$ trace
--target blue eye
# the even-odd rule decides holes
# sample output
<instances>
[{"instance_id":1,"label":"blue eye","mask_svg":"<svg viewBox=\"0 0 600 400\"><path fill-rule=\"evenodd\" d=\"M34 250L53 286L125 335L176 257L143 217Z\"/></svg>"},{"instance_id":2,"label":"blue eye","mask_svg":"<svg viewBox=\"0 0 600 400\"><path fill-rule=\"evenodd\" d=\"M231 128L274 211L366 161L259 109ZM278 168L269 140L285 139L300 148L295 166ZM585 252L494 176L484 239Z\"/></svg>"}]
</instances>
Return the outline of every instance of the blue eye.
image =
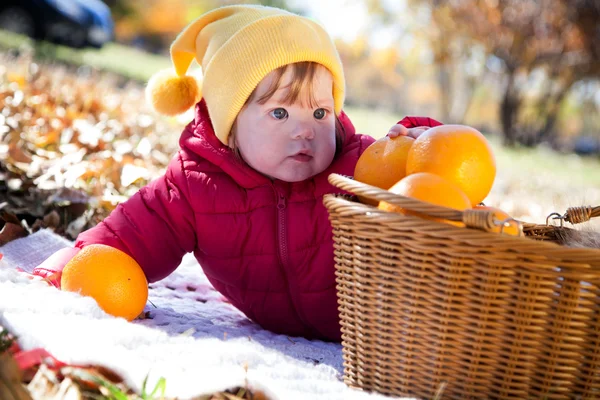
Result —
<instances>
[{"instance_id":1,"label":"blue eye","mask_svg":"<svg viewBox=\"0 0 600 400\"><path fill-rule=\"evenodd\" d=\"M277 108L273 110L270 113L273 118L280 120L287 118L288 114L287 110L283 108Z\"/></svg>"},{"instance_id":2,"label":"blue eye","mask_svg":"<svg viewBox=\"0 0 600 400\"><path fill-rule=\"evenodd\" d=\"M327 113L325 109L321 108L314 110L313 116L317 119L319 120L324 119Z\"/></svg>"}]
</instances>

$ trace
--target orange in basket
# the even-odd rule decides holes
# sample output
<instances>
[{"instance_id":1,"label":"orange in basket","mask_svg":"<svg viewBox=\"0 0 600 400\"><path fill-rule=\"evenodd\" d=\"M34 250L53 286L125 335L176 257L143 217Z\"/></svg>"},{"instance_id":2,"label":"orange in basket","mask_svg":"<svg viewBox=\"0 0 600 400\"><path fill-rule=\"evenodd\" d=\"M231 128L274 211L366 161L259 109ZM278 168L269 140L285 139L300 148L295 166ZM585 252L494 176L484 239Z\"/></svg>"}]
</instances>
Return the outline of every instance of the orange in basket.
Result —
<instances>
[{"instance_id":1,"label":"orange in basket","mask_svg":"<svg viewBox=\"0 0 600 400\"><path fill-rule=\"evenodd\" d=\"M354 179L361 182L384 189L388 189L400 180L406 176L406 164L408 153L415 139L405 136L400 136L392 138L386 136L378 140L369 146L363 153L356 164L354 174ZM378 203L361 198L361 201L370 204L376 205Z\"/></svg>"},{"instance_id":2,"label":"orange in basket","mask_svg":"<svg viewBox=\"0 0 600 400\"><path fill-rule=\"evenodd\" d=\"M459 187L447 180L437 175L425 172L421 172L407 176L389 189L390 192L412 198L438 205L462 211L471 207L470 200L466 195ZM412 214L400 207L383 201L379 202L379 209L387 211L398 212L406 214ZM464 224L447 221L443 221L459 226Z\"/></svg>"},{"instance_id":3,"label":"orange in basket","mask_svg":"<svg viewBox=\"0 0 600 400\"><path fill-rule=\"evenodd\" d=\"M496 174L496 163L491 147L485 137L476 129L462 125L443 125L429 129L417 138L408 153L406 171L408 175L420 172L430 172L445 178L459 187L468 197L472 206L481 203L491 190Z\"/></svg>"}]
</instances>

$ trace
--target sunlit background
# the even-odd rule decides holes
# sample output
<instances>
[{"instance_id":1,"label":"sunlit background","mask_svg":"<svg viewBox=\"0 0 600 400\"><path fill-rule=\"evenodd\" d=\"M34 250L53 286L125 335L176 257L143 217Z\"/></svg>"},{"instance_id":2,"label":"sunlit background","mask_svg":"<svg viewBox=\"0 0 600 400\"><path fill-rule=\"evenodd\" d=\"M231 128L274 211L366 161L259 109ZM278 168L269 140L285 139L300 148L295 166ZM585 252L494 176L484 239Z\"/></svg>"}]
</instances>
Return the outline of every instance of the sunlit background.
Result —
<instances>
[{"instance_id":1,"label":"sunlit background","mask_svg":"<svg viewBox=\"0 0 600 400\"><path fill-rule=\"evenodd\" d=\"M427 114L448 122L461 122L477 125L487 130L501 131L508 141L533 145L547 140L555 146L571 145L575 136L596 136L600 125L600 96L598 77L600 73L599 1L502 1L336 0L290 0L261 3L283 7L308 16L322 23L335 39L344 62L348 84L348 106L375 108L403 114ZM165 55L171 41L183 26L201 13L225 2L170 0L144 2L122 0L109 2L115 19L116 41Z\"/></svg>"},{"instance_id":2,"label":"sunlit background","mask_svg":"<svg viewBox=\"0 0 600 400\"><path fill-rule=\"evenodd\" d=\"M472 125L486 134L494 146L498 162L498 178L488 201L519 217L543 221L548 213L578 204L600 205L600 2L596 0L279 0L248 3L278 6L317 20L333 37L343 61L347 83L346 110L359 131L379 138L404 115L428 116L445 122ZM190 120L190 114L169 120L152 114L144 103L143 86L151 74L170 65L168 50L171 42L186 24L210 9L235 2L187 0L13 0L4 0L0 8L0 72L3 146L0 155L8 179L23 192L24 177L31 177L31 186L48 190L67 188L87 193L98 207L109 208L161 172L176 148L180 128ZM68 159L59 168L53 159ZM93 224L90 216L83 226Z\"/></svg>"}]
</instances>

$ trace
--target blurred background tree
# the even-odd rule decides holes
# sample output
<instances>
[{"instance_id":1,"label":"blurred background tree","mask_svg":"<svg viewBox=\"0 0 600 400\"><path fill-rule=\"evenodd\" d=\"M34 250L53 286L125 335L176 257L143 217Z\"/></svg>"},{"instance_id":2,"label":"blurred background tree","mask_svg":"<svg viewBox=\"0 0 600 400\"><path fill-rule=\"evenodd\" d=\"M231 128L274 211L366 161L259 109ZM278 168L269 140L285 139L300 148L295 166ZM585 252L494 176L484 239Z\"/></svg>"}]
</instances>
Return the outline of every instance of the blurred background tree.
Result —
<instances>
[{"instance_id":1,"label":"blurred background tree","mask_svg":"<svg viewBox=\"0 0 600 400\"><path fill-rule=\"evenodd\" d=\"M434 22L443 33L454 32L483 44L487 58L493 57L500 60L504 76L503 95L499 105L499 113L502 130L507 144L518 142L529 145L534 145L547 140L556 141L556 125L561 105L575 83L600 78L600 48L598 28L600 24L600 2L591 0L531 0L527 1L519 0L490 1L468 0L451 2L433 1ZM437 51L444 61L445 50ZM443 49L451 48L448 43L444 43ZM444 40L452 36L444 34Z\"/></svg>"},{"instance_id":2,"label":"blurred background tree","mask_svg":"<svg viewBox=\"0 0 600 400\"><path fill-rule=\"evenodd\" d=\"M547 141L556 147L564 137L557 133L573 122L576 126L572 131L598 130L598 81L600 77L600 3L596 0L469 0L451 1L429 0L408 0L409 7L420 17L417 32L429 44L435 66L440 98L440 115L445 121L464 122L471 106L476 89L490 85L500 96L497 100L498 120L506 145L518 143L531 146ZM378 0L367 0L371 5L369 9L388 16L380 21L391 24L400 24L403 16L389 17L393 12L386 1ZM561 117L561 112L568 108L565 102L570 94L578 104L575 116L572 111L568 122L560 127L556 124Z\"/></svg>"}]
</instances>

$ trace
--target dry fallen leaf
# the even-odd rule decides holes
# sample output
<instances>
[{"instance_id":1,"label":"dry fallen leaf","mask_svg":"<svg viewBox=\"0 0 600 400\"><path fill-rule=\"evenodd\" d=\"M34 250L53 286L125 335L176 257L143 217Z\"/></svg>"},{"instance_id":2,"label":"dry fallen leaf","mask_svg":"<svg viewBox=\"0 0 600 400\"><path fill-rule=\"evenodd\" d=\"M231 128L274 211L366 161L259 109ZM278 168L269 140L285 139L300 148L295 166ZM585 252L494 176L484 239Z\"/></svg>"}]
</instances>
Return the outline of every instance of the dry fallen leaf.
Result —
<instances>
[{"instance_id":1,"label":"dry fallen leaf","mask_svg":"<svg viewBox=\"0 0 600 400\"><path fill-rule=\"evenodd\" d=\"M1 246L13 240L27 236L28 234L27 230L20 224L15 224L11 222L6 222L3 227L0 231L0 246Z\"/></svg>"},{"instance_id":2,"label":"dry fallen leaf","mask_svg":"<svg viewBox=\"0 0 600 400\"><path fill-rule=\"evenodd\" d=\"M27 388L34 400L40 400L44 399L51 400L81 400L84 398L80 387L73 382L69 377L61 381L59 376L53 371L46 367L46 365L42 364L33 378L27 386Z\"/></svg>"},{"instance_id":3,"label":"dry fallen leaf","mask_svg":"<svg viewBox=\"0 0 600 400\"><path fill-rule=\"evenodd\" d=\"M29 393L22 385L22 376L15 360L9 352L2 352L0 355L0 399L5 400L31 400Z\"/></svg>"}]
</instances>

